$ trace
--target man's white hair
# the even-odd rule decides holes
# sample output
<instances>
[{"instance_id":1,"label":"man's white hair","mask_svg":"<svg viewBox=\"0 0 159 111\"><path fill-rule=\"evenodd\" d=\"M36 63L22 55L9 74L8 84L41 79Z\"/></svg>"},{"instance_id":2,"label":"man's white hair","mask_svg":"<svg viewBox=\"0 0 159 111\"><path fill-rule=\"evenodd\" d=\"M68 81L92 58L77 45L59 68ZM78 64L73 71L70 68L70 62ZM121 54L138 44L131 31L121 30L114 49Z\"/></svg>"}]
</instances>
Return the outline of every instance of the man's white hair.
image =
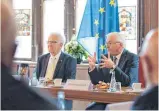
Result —
<instances>
[{"instance_id":1,"label":"man's white hair","mask_svg":"<svg viewBox=\"0 0 159 111\"><path fill-rule=\"evenodd\" d=\"M117 41L122 43L124 48L126 47L126 42L125 38L126 36L125 35L120 33L121 32L113 32L106 35L107 39L108 38L111 36L116 36L117 37Z\"/></svg>"},{"instance_id":2,"label":"man's white hair","mask_svg":"<svg viewBox=\"0 0 159 111\"><path fill-rule=\"evenodd\" d=\"M59 33L55 32L54 32L49 35L51 36L56 36L60 38L60 42L63 43L64 46L66 39L64 35L64 34Z\"/></svg>"}]
</instances>

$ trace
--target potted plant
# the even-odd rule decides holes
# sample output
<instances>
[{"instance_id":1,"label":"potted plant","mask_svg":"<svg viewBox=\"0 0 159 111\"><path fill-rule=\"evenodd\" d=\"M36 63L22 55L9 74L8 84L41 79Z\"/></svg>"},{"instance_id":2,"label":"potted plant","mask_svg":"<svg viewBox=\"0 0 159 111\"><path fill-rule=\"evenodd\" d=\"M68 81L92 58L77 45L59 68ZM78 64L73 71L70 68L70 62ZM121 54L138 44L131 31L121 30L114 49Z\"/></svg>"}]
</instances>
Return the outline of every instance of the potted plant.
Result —
<instances>
[{"instance_id":1,"label":"potted plant","mask_svg":"<svg viewBox=\"0 0 159 111\"><path fill-rule=\"evenodd\" d=\"M72 40L66 44L65 47L65 51L69 54L76 58L77 60L77 64L80 64L83 59L87 59L88 55L88 54L79 43L75 40Z\"/></svg>"}]
</instances>

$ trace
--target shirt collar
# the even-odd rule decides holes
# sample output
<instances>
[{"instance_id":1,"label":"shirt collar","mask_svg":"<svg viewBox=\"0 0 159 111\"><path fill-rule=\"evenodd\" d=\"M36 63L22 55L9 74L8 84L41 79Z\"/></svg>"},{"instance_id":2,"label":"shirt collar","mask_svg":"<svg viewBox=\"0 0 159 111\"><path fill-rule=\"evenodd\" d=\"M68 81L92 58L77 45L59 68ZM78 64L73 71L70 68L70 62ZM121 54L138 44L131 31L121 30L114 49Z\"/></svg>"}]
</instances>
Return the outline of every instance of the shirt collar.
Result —
<instances>
[{"instance_id":1,"label":"shirt collar","mask_svg":"<svg viewBox=\"0 0 159 111\"><path fill-rule=\"evenodd\" d=\"M123 52L123 51L122 49L121 53L116 56L117 60L119 60Z\"/></svg>"},{"instance_id":2,"label":"shirt collar","mask_svg":"<svg viewBox=\"0 0 159 111\"><path fill-rule=\"evenodd\" d=\"M51 57L50 55L50 58L54 58L59 59L59 58L61 54L61 50L59 53L54 56L50 53Z\"/></svg>"}]
</instances>

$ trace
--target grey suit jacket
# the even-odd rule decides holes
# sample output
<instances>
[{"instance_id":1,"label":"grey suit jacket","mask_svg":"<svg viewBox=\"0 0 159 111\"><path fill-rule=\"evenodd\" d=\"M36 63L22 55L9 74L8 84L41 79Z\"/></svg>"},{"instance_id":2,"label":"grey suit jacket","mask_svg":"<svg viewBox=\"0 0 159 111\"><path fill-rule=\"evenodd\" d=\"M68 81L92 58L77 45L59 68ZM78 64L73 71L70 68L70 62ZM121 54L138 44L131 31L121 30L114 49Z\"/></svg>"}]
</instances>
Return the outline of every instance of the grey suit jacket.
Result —
<instances>
[{"instance_id":1,"label":"grey suit jacket","mask_svg":"<svg viewBox=\"0 0 159 111\"><path fill-rule=\"evenodd\" d=\"M63 52L61 52L61 54L57 63L54 74L53 79L58 78L62 78L62 82L66 82L68 78L69 79L75 79L76 73L76 59L69 55ZM46 54L41 56L39 56L37 64L36 71L37 79L39 79L39 77L45 77L46 72L48 63L50 57L50 53Z\"/></svg>"},{"instance_id":2,"label":"grey suit jacket","mask_svg":"<svg viewBox=\"0 0 159 111\"><path fill-rule=\"evenodd\" d=\"M121 85L124 86L128 86L132 84L134 82L138 82L138 56L134 54L129 52L128 50L124 49L124 50L120 58L118 65L115 69L114 72L115 70L115 74L116 80L117 82L121 82ZM110 69L106 68L102 68L102 69L98 67L96 68L91 72L88 71L90 78L93 84L98 84L99 81L103 81L107 83L110 82L111 78Z\"/></svg>"}]
</instances>

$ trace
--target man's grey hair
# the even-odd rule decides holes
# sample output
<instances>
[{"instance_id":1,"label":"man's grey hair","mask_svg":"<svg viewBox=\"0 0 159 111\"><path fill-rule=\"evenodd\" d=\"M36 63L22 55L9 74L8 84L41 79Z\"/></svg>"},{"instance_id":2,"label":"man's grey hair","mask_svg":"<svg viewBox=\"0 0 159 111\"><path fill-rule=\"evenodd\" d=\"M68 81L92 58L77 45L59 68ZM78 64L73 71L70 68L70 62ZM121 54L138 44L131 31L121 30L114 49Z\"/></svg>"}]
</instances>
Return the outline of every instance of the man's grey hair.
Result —
<instances>
[{"instance_id":1,"label":"man's grey hair","mask_svg":"<svg viewBox=\"0 0 159 111\"><path fill-rule=\"evenodd\" d=\"M50 36L54 36L52 35L59 37L60 38L60 42L63 43L64 46L66 39L64 35L64 34L59 33L55 32L54 32L50 34Z\"/></svg>"},{"instance_id":2,"label":"man's grey hair","mask_svg":"<svg viewBox=\"0 0 159 111\"><path fill-rule=\"evenodd\" d=\"M122 43L124 48L126 47L126 42L125 38L126 36L125 35L120 33L121 32L113 32L106 35L107 39L108 38L111 36L116 36L117 37L117 41Z\"/></svg>"}]
</instances>

